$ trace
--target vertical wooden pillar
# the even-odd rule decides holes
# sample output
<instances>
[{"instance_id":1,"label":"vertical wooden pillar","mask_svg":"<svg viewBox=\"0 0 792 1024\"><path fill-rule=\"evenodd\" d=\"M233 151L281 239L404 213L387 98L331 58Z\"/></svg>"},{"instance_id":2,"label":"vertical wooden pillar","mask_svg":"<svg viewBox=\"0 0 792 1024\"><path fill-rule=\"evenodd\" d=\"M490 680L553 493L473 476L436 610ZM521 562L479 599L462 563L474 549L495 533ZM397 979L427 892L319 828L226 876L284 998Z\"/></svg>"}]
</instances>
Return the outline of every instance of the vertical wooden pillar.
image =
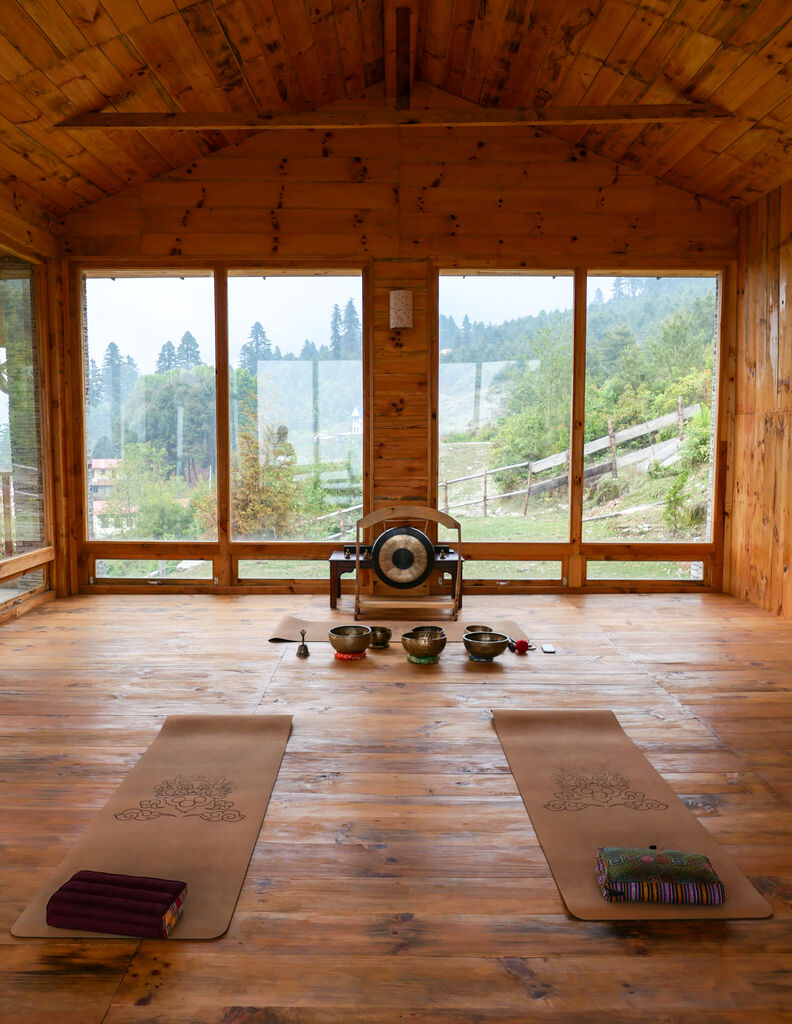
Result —
<instances>
[{"instance_id":1,"label":"vertical wooden pillar","mask_svg":"<svg viewBox=\"0 0 792 1024\"><path fill-rule=\"evenodd\" d=\"M227 297L227 273L225 267L214 267L215 328L216 420L217 466L217 531L220 550L214 566L218 586L229 586L232 582L230 547L231 518L230 487L229 377Z\"/></svg>"},{"instance_id":2,"label":"vertical wooden pillar","mask_svg":"<svg viewBox=\"0 0 792 1024\"><path fill-rule=\"evenodd\" d=\"M572 548L568 561L568 586L577 587L582 586L584 571L584 560L580 552L582 535L583 479L583 456L585 412L587 275L585 268L576 268L574 280L574 307L571 428L569 460L570 540Z\"/></svg>"},{"instance_id":3,"label":"vertical wooden pillar","mask_svg":"<svg viewBox=\"0 0 792 1024\"><path fill-rule=\"evenodd\" d=\"M436 378L437 346L435 306L435 274L428 261L376 260L372 272L373 327L371 369L371 511L390 505L404 504L437 506L437 473L436 450L437 441ZM392 329L390 325L390 293L391 289L410 289L413 293L413 328ZM428 590L428 582L419 591Z\"/></svg>"},{"instance_id":4,"label":"vertical wooden pillar","mask_svg":"<svg viewBox=\"0 0 792 1024\"><path fill-rule=\"evenodd\" d=\"M437 492L436 467L436 399L433 384L436 374L436 338L432 270L427 261L381 260L373 264L373 315L371 420L372 454L371 510L394 504L416 504L436 506ZM390 330L389 298L391 289L410 289L413 293L413 328Z\"/></svg>"}]
</instances>

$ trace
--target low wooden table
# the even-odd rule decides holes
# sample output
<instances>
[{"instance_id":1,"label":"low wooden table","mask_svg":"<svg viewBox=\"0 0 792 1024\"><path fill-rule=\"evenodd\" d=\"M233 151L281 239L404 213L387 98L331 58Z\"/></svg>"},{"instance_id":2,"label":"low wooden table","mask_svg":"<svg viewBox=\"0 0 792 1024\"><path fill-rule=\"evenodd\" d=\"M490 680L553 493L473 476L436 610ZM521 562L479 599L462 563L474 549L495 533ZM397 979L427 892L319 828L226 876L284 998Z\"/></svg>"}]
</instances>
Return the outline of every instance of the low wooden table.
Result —
<instances>
[{"instance_id":1,"label":"low wooden table","mask_svg":"<svg viewBox=\"0 0 792 1024\"><path fill-rule=\"evenodd\" d=\"M362 558L356 563L355 557L345 557L343 550L333 551L329 559L330 573L330 608L335 609L341 593L341 578L345 574L354 572L357 564L360 569L373 569L373 563L371 558ZM456 588L457 573L462 573L462 565L457 552L453 550L441 556L436 553L432 568L432 572L438 571L447 574L451 577L452 591ZM400 593L405 596L410 596L409 588L402 591L394 588L393 594ZM461 595L459 604L461 608L462 601Z\"/></svg>"}]
</instances>

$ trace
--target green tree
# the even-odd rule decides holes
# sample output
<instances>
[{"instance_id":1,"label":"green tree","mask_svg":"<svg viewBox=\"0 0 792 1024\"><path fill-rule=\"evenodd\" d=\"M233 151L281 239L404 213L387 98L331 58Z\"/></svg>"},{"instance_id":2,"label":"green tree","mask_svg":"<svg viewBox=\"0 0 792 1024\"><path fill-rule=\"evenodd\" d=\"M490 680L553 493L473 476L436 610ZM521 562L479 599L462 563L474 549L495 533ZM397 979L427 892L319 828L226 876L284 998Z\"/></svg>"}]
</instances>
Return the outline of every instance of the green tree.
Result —
<instances>
[{"instance_id":1,"label":"green tree","mask_svg":"<svg viewBox=\"0 0 792 1024\"><path fill-rule=\"evenodd\" d=\"M199 346L194 336L188 331L186 331L180 341L176 354L176 364L180 369L190 370L202 364Z\"/></svg>"},{"instance_id":2,"label":"green tree","mask_svg":"<svg viewBox=\"0 0 792 1024\"><path fill-rule=\"evenodd\" d=\"M89 379L89 399L91 405L96 406L100 404L104 397L104 393L102 383L102 374L100 369L94 359L90 359L88 375Z\"/></svg>"},{"instance_id":3,"label":"green tree","mask_svg":"<svg viewBox=\"0 0 792 1024\"><path fill-rule=\"evenodd\" d=\"M330 320L330 338L329 347L331 358L338 359L342 358L342 317L340 308L338 304L334 304Z\"/></svg>"},{"instance_id":4,"label":"green tree","mask_svg":"<svg viewBox=\"0 0 792 1024\"><path fill-rule=\"evenodd\" d=\"M257 375L259 362L268 360L272 358L272 344L260 322L256 322L252 326L249 333L249 340L241 347L239 367L247 371L255 381Z\"/></svg>"},{"instance_id":5,"label":"green tree","mask_svg":"<svg viewBox=\"0 0 792 1024\"><path fill-rule=\"evenodd\" d=\"M172 370L177 367L177 358L176 349L172 342L168 340L163 345L158 356L156 366L156 373L161 374Z\"/></svg>"},{"instance_id":6,"label":"green tree","mask_svg":"<svg viewBox=\"0 0 792 1024\"><path fill-rule=\"evenodd\" d=\"M170 463L179 467L180 474L193 484L216 468L216 438L214 384L214 369L202 364L189 371L175 370L147 375L139 379L137 388L125 405L128 440L134 431L157 449L164 451ZM181 410L182 432L182 445L178 447L179 410Z\"/></svg>"},{"instance_id":7,"label":"green tree","mask_svg":"<svg viewBox=\"0 0 792 1024\"><path fill-rule=\"evenodd\" d=\"M493 444L494 464L501 465L534 460L568 448L571 399L571 375L572 339L568 332L557 332L546 326L524 342L523 357L505 372L505 382L507 388L506 417L500 425ZM515 487L527 475L527 470L520 470L503 476L504 486Z\"/></svg>"},{"instance_id":8,"label":"green tree","mask_svg":"<svg viewBox=\"0 0 792 1024\"><path fill-rule=\"evenodd\" d=\"M350 359L360 358L362 343L361 322L354 301L350 298L345 306L343 320L343 329L341 341L341 358Z\"/></svg>"},{"instance_id":9,"label":"green tree","mask_svg":"<svg viewBox=\"0 0 792 1024\"><path fill-rule=\"evenodd\" d=\"M264 425L260 442L256 431L250 425L250 415L247 415L244 427L240 427L236 457L232 466L232 515L235 535L245 537L284 537L293 531L299 508L299 490L295 475L295 452L288 439L288 428L283 425Z\"/></svg>"},{"instance_id":10,"label":"green tree","mask_svg":"<svg viewBox=\"0 0 792 1024\"><path fill-rule=\"evenodd\" d=\"M105 457L121 457L121 426L123 383L122 379L123 361L119 347L115 342L110 342L107 346L103 360L101 378L103 393L109 404L110 433L109 438L111 455Z\"/></svg>"},{"instance_id":11,"label":"green tree","mask_svg":"<svg viewBox=\"0 0 792 1024\"><path fill-rule=\"evenodd\" d=\"M113 529L120 537L134 537L140 539L181 539L194 533L193 520L186 487L181 479L171 477L172 467L168 463L166 451L147 442L127 444L113 479L113 487L104 513L100 516L103 526Z\"/></svg>"}]
</instances>

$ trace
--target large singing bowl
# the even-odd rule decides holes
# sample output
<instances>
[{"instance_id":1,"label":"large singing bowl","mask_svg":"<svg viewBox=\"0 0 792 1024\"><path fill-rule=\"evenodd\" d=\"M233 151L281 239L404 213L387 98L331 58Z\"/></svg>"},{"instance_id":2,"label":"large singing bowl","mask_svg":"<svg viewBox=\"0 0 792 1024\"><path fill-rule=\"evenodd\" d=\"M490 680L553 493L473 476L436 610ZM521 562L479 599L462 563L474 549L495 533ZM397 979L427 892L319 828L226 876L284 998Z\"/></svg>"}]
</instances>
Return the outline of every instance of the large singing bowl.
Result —
<instances>
[{"instance_id":1,"label":"large singing bowl","mask_svg":"<svg viewBox=\"0 0 792 1024\"><path fill-rule=\"evenodd\" d=\"M329 633L330 643L337 652L346 654L363 652L369 647L371 634L370 626L347 625L330 628Z\"/></svg>"}]
</instances>

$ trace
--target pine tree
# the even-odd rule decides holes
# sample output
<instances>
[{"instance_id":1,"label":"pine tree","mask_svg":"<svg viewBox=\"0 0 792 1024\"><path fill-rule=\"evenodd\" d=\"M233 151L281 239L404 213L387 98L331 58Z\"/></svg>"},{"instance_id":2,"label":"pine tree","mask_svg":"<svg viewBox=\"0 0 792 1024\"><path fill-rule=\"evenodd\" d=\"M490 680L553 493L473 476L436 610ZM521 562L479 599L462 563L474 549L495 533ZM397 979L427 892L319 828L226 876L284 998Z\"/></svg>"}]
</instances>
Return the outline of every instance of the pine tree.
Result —
<instances>
[{"instance_id":1,"label":"pine tree","mask_svg":"<svg viewBox=\"0 0 792 1024\"><path fill-rule=\"evenodd\" d=\"M110 422L110 440L113 457L120 457L121 440L120 438L121 426L122 380L123 362L119 348L116 343L112 342L108 344L104 357L101 374L102 389L105 397L109 402Z\"/></svg>"},{"instance_id":2,"label":"pine tree","mask_svg":"<svg viewBox=\"0 0 792 1024\"><path fill-rule=\"evenodd\" d=\"M332 358L337 359L341 359L342 349L342 318L339 305L335 304L331 313L330 326L330 339L329 348Z\"/></svg>"},{"instance_id":3,"label":"pine tree","mask_svg":"<svg viewBox=\"0 0 792 1024\"><path fill-rule=\"evenodd\" d=\"M104 390L102 384L102 373L95 360L91 358L89 366L89 391L90 403L95 406L99 405L104 399Z\"/></svg>"},{"instance_id":4,"label":"pine tree","mask_svg":"<svg viewBox=\"0 0 792 1024\"><path fill-rule=\"evenodd\" d=\"M124 400L130 396L135 387L135 383L140 375L140 370L132 356L128 355L123 361L121 367L122 397Z\"/></svg>"},{"instance_id":5,"label":"pine tree","mask_svg":"<svg viewBox=\"0 0 792 1024\"><path fill-rule=\"evenodd\" d=\"M182 337L176 352L176 364L180 369L190 370L197 366L202 364L199 346L194 336L187 330Z\"/></svg>"},{"instance_id":6,"label":"pine tree","mask_svg":"<svg viewBox=\"0 0 792 1024\"><path fill-rule=\"evenodd\" d=\"M249 341L243 345L240 351L240 359L239 366L247 371L255 380L258 370L258 362L272 359L272 344L260 322L256 322L252 326L249 333Z\"/></svg>"},{"instance_id":7,"label":"pine tree","mask_svg":"<svg viewBox=\"0 0 792 1024\"><path fill-rule=\"evenodd\" d=\"M341 358L352 359L360 358L362 346L362 337L360 320L353 299L349 298L344 310L341 343Z\"/></svg>"},{"instance_id":8,"label":"pine tree","mask_svg":"<svg viewBox=\"0 0 792 1024\"><path fill-rule=\"evenodd\" d=\"M177 357L176 348L169 339L162 347L158 356L156 366L156 373L161 374L177 368Z\"/></svg>"},{"instance_id":9,"label":"pine tree","mask_svg":"<svg viewBox=\"0 0 792 1024\"><path fill-rule=\"evenodd\" d=\"M304 343L299 355L299 359L304 360L315 360L318 356L318 351L315 344L308 339L304 339Z\"/></svg>"}]
</instances>

